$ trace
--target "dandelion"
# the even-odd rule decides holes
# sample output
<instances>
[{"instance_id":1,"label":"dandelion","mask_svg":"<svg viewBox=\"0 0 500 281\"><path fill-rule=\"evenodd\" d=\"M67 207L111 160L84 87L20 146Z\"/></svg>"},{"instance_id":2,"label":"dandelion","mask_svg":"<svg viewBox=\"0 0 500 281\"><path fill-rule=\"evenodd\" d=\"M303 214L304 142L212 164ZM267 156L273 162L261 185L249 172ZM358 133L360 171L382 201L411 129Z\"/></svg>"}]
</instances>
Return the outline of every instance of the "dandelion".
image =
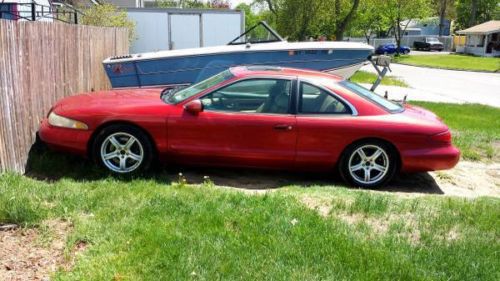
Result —
<instances>
[{"instance_id":1,"label":"dandelion","mask_svg":"<svg viewBox=\"0 0 500 281\"><path fill-rule=\"evenodd\" d=\"M296 218L295 218L291 220L291 224L294 226L299 222Z\"/></svg>"}]
</instances>

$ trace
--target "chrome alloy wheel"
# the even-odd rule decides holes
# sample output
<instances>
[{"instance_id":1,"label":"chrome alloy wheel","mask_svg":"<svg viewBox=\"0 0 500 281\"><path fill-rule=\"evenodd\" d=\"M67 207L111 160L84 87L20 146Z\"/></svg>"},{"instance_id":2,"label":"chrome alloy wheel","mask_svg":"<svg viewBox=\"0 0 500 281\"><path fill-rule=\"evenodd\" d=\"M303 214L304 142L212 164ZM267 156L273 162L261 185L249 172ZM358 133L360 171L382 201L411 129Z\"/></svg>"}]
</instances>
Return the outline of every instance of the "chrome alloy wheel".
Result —
<instances>
[{"instance_id":1,"label":"chrome alloy wheel","mask_svg":"<svg viewBox=\"0 0 500 281\"><path fill-rule=\"evenodd\" d=\"M385 150L379 146L370 144L362 146L355 150L351 155L349 159L348 166L350 175L357 181L363 184L367 185L376 183L382 180L389 170L389 158Z\"/></svg>"},{"instance_id":2,"label":"chrome alloy wheel","mask_svg":"<svg viewBox=\"0 0 500 281\"><path fill-rule=\"evenodd\" d=\"M102 160L106 167L115 172L120 173L127 173L135 170L142 164L144 157L144 150L142 145L136 137L128 133L122 132L118 132L108 136L101 145L100 154Z\"/></svg>"}]
</instances>

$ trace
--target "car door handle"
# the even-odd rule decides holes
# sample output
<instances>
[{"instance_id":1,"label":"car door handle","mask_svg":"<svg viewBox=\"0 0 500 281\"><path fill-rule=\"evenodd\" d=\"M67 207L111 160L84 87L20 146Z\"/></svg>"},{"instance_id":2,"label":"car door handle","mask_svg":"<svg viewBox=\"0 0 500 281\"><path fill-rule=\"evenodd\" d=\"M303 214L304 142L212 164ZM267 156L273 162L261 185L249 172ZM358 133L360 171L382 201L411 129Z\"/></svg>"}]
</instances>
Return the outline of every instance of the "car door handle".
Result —
<instances>
[{"instance_id":1,"label":"car door handle","mask_svg":"<svg viewBox=\"0 0 500 281\"><path fill-rule=\"evenodd\" d=\"M288 124L279 124L274 126L274 129L277 130L289 131L293 129L293 126Z\"/></svg>"}]
</instances>

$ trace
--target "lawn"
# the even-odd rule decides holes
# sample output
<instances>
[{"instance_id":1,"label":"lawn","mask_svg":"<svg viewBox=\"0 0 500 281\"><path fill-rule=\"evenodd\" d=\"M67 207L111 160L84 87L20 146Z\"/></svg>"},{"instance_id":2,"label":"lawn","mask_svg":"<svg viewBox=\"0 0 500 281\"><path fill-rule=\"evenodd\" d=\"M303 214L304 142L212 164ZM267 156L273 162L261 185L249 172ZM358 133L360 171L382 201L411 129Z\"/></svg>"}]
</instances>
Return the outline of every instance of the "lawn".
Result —
<instances>
[{"instance_id":1,"label":"lawn","mask_svg":"<svg viewBox=\"0 0 500 281\"><path fill-rule=\"evenodd\" d=\"M496 72L500 71L500 58L485 57L481 57L466 55L450 54L448 55L445 54L441 55L404 55L394 58L394 63L400 63L418 66L422 66L449 69L466 70L485 71Z\"/></svg>"},{"instance_id":2,"label":"lawn","mask_svg":"<svg viewBox=\"0 0 500 281\"><path fill-rule=\"evenodd\" d=\"M498 162L500 161L500 109L483 105L475 104L451 104L423 102L410 102L413 104L419 105L432 111L442 118L445 123L449 126L452 132L454 144L461 150L463 159L470 160L492 160Z\"/></svg>"},{"instance_id":3,"label":"lawn","mask_svg":"<svg viewBox=\"0 0 500 281\"><path fill-rule=\"evenodd\" d=\"M43 226L46 220L62 219L71 222L73 228L66 243L66 249L73 249L76 244L87 243L86 250L79 255L74 266L68 271L61 269L54 275L54 280L228 280L489 280L498 280L500 263L497 256L499 250L500 202L494 198L465 199L434 196L403 198L392 195L327 186L290 186L275 192L257 195L215 187L208 181L197 186L175 181L161 173L131 180L103 177L98 179L81 174L80 179L65 178L52 181L42 181L15 174L0 175L0 222L13 222L30 227ZM50 239L49 233L44 239Z\"/></svg>"},{"instance_id":4,"label":"lawn","mask_svg":"<svg viewBox=\"0 0 500 281\"><path fill-rule=\"evenodd\" d=\"M373 73L365 71L360 70L355 73L349 80L356 83L363 83L372 84L376 81L377 77L377 75ZM384 85L395 86L404 87L408 87L404 80L391 76L386 76L382 79L381 84Z\"/></svg>"}]
</instances>

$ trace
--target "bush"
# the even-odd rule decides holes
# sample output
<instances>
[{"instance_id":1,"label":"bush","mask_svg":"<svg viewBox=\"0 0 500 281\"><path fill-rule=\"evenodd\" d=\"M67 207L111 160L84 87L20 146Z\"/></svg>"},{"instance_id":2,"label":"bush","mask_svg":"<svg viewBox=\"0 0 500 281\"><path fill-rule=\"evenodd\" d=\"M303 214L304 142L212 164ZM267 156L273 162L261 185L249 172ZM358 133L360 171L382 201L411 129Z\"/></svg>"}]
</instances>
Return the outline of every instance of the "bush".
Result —
<instances>
[{"instance_id":1,"label":"bush","mask_svg":"<svg viewBox=\"0 0 500 281\"><path fill-rule=\"evenodd\" d=\"M109 27L121 27L128 28L129 32L129 41L135 40L135 23L127 17L127 13L123 10L119 10L116 6L109 4L103 4L101 5L94 5L90 7L83 10L84 15L82 16L81 21L82 24L87 25Z\"/></svg>"}]
</instances>

